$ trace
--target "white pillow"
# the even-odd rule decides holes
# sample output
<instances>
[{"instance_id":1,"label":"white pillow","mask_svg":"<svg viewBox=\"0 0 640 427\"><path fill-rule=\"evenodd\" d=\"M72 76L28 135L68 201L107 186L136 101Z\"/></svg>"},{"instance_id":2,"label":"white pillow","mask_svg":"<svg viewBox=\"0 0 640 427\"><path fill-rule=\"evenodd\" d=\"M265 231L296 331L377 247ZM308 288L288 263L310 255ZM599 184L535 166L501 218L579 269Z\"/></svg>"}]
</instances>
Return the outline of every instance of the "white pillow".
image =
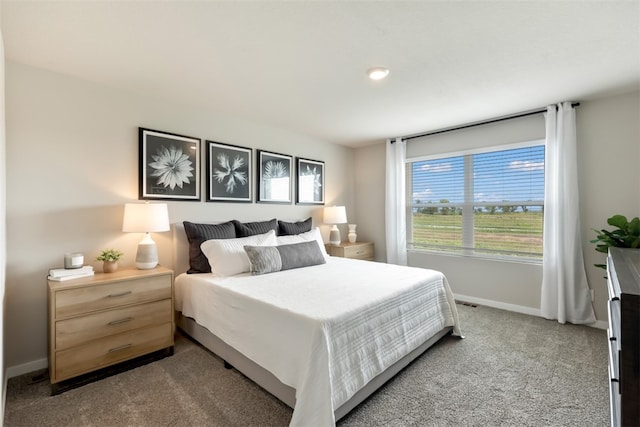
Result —
<instances>
[{"instance_id":1,"label":"white pillow","mask_svg":"<svg viewBox=\"0 0 640 427\"><path fill-rule=\"evenodd\" d=\"M274 229L267 233L240 238L207 240L200 245L201 249L208 260L211 267L212 273L223 276L229 276L250 271L250 264L249 259L244 249L244 245L259 246L276 246L277 242Z\"/></svg>"},{"instance_id":2,"label":"white pillow","mask_svg":"<svg viewBox=\"0 0 640 427\"><path fill-rule=\"evenodd\" d=\"M320 230L317 226L310 231L295 235L277 236L277 245L293 244L298 243L316 240L325 259L325 260L329 260L329 256L326 250L324 241L323 241Z\"/></svg>"}]
</instances>

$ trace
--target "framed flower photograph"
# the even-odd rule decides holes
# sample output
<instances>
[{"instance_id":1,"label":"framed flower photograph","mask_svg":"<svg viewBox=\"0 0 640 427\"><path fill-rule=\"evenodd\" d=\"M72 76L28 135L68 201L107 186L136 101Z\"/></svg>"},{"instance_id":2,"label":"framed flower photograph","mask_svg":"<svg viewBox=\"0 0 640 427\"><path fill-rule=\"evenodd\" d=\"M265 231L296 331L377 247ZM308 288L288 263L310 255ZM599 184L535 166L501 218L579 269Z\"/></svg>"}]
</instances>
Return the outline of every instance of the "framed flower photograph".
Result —
<instances>
[{"instance_id":1,"label":"framed flower photograph","mask_svg":"<svg viewBox=\"0 0 640 427\"><path fill-rule=\"evenodd\" d=\"M258 150L257 151L257 202L266 203L292 203L292 176L293 156Z\"/></svg>"},{"instance_id":2,"label":"framed flower photograph","mask_svg":"<svg viewBox=\"0 0 640 427\"><path fill-rule=\"evenodd\" d=\"M206 141L207 192L206 201L211 202L221 202L252 203L252 149L210 141Z\"/></svg>"},{"instance_id":3,"label":"framed flower photograph","mask_svg":"<svg viewBox=\"0 0 640 427\"><path fill-rule=\"evenodd\" d=\"M324 179L325 175L324 168L324 162L315 160L300 158L296 158L296 204L313 204L324 205Z\"/></svg>"},{"instance_id":4,"label":"framed flower photograph","mask_svg":"<svg viewBox=\"0 0 640 427\"><path fill-rule=\"evenodd\" d=\"M139 199L185 200L200 201L200 139L191 137L143 128L139 128Z\"/></svg>"}]
</instances>

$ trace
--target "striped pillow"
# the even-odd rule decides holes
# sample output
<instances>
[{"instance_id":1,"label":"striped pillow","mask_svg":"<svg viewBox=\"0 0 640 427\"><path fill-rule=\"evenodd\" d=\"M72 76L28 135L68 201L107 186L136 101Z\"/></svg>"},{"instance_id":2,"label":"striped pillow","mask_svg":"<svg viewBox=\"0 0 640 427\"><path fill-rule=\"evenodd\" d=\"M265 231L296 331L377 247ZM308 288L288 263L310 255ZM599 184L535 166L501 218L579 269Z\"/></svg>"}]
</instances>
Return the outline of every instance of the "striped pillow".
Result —
<instances>
[{"instance_id":1,"label":"striped pillow","mask_svg":"<svg viewBox=\"0 0 640 427\"><path fill-rule=\"evenodd\" d=\"M249 222L244 223L237 220L232 220L234 226L236 231L236 237L246 237L260 234L264 234L272 230L277 231L277 221L275 218L269 221Z\"/></svg>"},{"instance_id":2,"label":"striped pillow","mask_svg":"<svg viewBox=\"0 0 640 427\"><path fill-rule=\"evenodd\" d=\"M231 221L219 224L200 224L187 221L183 221L185 231L189 244L189 261L190 267L187 274L206 273L211 273L210 265L207 259L203 253L200 246L205 241L213 239L223 239L236 238L236 229Z\"/></svg>"},{"instance_id":3,"label":"striped pillow","mask_svg":"<svg viewBox=\"0 0 640 427\"><path fill-rule=\"evenodd\" d=\"M253 275L260 275L280 271L317 265L326 263L324 256L321 251L317 241L308 241L306 242L275 246L257 246L245 245L244 249L249 259L250 265L250 270Z\"/></svg>"},{"instance_id":4,"label":"striped pillow","mask_svg":"<svg viewBox=\"0 0 640 427\"><path fill-rule=\"evenodd\" d=\"M310 217L303 221L293 222L278 221L278 236L291 235L297 235L306 232L310 231L312 228L312 218Z\"/></svg>"}]
</instances>

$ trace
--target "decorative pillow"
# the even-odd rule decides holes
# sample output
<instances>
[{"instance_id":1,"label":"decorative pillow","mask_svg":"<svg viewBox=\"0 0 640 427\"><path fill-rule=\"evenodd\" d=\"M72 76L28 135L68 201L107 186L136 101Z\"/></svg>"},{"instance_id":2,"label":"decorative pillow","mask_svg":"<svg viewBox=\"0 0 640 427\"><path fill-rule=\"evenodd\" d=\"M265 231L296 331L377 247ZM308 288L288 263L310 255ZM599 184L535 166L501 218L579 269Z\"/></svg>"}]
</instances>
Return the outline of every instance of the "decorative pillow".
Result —
<instances>
[{"instance_id":1,"label":"decorative pillow","mask_svg":"<svg viewBox=\"0 0 640 427\"><path fill-rule=\"evenodd\" d=\"M274 217L274 219L267 221L252 222L248 222L244 223L236 220L232 220L236 230L236 237L247 237L249 236L267 233L268 231L273 230L277 232L278 228L277 221Z\"/></svg>"},{"instance_id":2,"label":"decorative pillow","mask_svg":"<svg viewBox=\"0 0 640 427\"><path fill-rule=\"evenodd\" d=\"M310 231L311 231L312 227L312 218L310 217L305 220L297 222L292 222L278 221L278 235L282 236L285 235L295 235Z\"/></svg>"},{"instance_id":3,"label":"decorative pillow","mask_svg":"<svg viewBox=\"0 0 640 427\"><path fill-rule=\"evenodd\" d=\"M310 231L303 233L295 235L279 236L277 238L277 245L282 245L298 243L309 241L317 241L319 247L326 261L330 258L326 250L325 245L319 228L315 227Z\"/></svg>"},{"instance_id":4,"label":"decorative pillow","mask_svg":"<svg viewBox=\"0 0 640 427\"><path fill-rule=\"evenodd\" d=\"M268 233L246 237L230 239L213 240L209 240L202 243L201 249L208 260L212 272L218 275L227 276L248 272L250 271L250 263L244 248L245 245L261 246L272 246L277 244L275 235L275 231L271 230Z\"/></svg>"},{"instance_id":5,"label":"decorative pillow","mask_svg":"<svg viewBox=\"0 0 640 427\"><path fill-rule=\"evenodd\" d=\"M228 239L236 237L236 229L231 221L219 224L200 224L187 221L183 221L185 231L189 244L189 258L190 268L187 272L188 274L201 273L210 273L211 269L208 260L202 252L200 246L204 241L214 239Z\"/></svg>"},{"instance_id":6,"label":"decorative pillow","mask_svg":"<svg viewBox=\"0 0 640 427\"><path fill-rule=\"evenodd\" d=\"M276 246L252 246L246 245L244 248L250 262L250 270L253 275L258 275L285 270L327 263L316 241L309 241L307 242Z\"/></svg>"}]
</instances>

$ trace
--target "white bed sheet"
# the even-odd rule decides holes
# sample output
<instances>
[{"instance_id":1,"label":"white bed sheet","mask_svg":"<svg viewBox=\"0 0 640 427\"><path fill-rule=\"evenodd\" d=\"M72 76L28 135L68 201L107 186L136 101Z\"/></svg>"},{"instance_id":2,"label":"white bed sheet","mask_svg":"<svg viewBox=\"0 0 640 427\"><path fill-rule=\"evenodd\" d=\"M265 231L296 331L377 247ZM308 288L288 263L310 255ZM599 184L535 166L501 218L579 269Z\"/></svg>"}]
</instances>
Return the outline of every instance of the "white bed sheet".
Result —
<instances>
[{"instance_id":1,"label":"white bed sheet","mask_svg":"<svg viewBox=\"0 0 640 427\"><path fill-rule=\"evenodd\" d=\"M454 326L454 334L460 335L458 318L453 295L443 274L437 271L341 258L331 258L326 264L258 276L246 274L229 277L217 277L212 274L181 275L176 278L176 308L255 362L275 375L281 382L296 389L296 402L290 426L335 426L334 411L373 378L446 326Z\"/></svg>"}]
</instances>

